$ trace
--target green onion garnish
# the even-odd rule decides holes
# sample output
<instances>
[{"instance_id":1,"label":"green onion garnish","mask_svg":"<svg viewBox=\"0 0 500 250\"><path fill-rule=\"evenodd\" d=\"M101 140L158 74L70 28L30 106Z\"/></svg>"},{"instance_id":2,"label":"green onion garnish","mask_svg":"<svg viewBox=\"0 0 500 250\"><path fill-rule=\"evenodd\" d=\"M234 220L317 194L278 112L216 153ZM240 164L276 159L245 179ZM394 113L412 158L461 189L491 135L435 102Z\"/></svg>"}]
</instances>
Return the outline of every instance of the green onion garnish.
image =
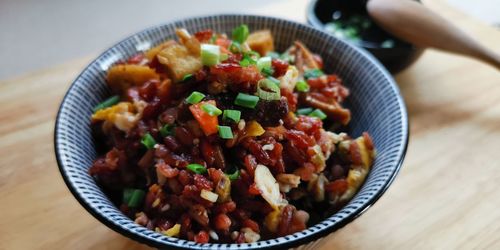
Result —
<instances>
[{"instance_id":1,"label":"green onion garnish","mask_svg":"<svg viewBox=\"0 0 500 250\"><path fill-rule=\"evenodd\" d=\"M309 69L304 72L304 77L307 79L313 78L317 78L323 75L324 75L323 71L319 69Z\"/></svg>"},{"instance_id":2,"label":"green onion garnish","mask_svg":"<svg viewBox=\"0 0 500 250\"><path fill-rule=\"evenodd\" d=\"M139 189L134 189L129 201L128 202L128 207L135 208L135 207L139 207L140 205L143 201L145 194L145 193L143 190Z\"/></svg>"},{"instance_id":3,"label":"green onion garnish","mask_svg":"<svg viewBox=\"0 0 500 250\"><path fill-rule=\"evenodd\" d=\"M245 42L249 35L249 29L247 25L243 24L233 29L232 34L232 40L233 40L241 44Z\"/></svg>"},{"instance_id":4,"label":"green onion garnish","mask_svg":"<svg viewBox=\"0 0 500 250\"><path fill-rule=\"evenodd\" d=\"M280 86L280 80L277 79L277 78L270 76L266 78L271 81L277 85L278 86Z\"/></svg>"},{"instance_id":5,"label":"green onion garnish","mask_svg":"<svg viewBox=\"0 0 500 250\"><path fill-rule=\"evenodd\" d=\"M315 109L315 110L308 114L308 115L312 117L316 117L322 120L326 119L327 117L327 116L324 112L319 109Z\"/></svg>"},{"instance_id":6,"label":"green onion garnish","mask_svg":"<svg viewBox=\"0 0 500 250\"><path fill-rule=\"evenodd\" d=\"M263 79L258 82L257 90L257 94L261 99L268 100L279 100L281 96L279 86L275 84L272 80L267 79Z\"/></svg>"},{"instance_id":7,"label":"green onion garnish","mask_svg":"<svg viewBox=\"0 0 500 250\"><path fill-rule=\"evenodd\" d=\"M107 108L112 106L118 103L120 99L121 98L117 95L115 95L98 104L98 105L94 107L93 111L94 113L98 111L99 110Z\"/></svg>"},{"instance_id":8,"label":"green onion garnish","mask_svg":"<svg viewBox=\"0 0 500 250\"><path fill-rule=\"evenodd\" d=\"M229 55L225 53L221 54L220 55L220 61L224 61L228 59L229 57Z\"/></svg>"},{"instance_id":9,"label":"green onion garnish","mask_svg":"<svg viewBox=\"0 0 500 250\"><path fill-rule=\"evenodd\" d=\"M263 68L261 72L264 74L262 75L268 76L272 76L274 74L274 70L273 69L269 67L270 68Z\"/></svg>"},{"instance_id":10,"label":"green onion garnish","mask_svg":"<svg viewBox=\"0 0 500 250\"><path fill-rule=\"evenodd\" d=\"M240 53L241 51L241 47L240 43L234 41L230 44L229 49L232 53Z\"/></svg>"},{"instance_id":11,"label":"green onion garnish","mask_svg":"<svg viewBox=\"0 0 500 250\"><path fill-rule=\"evenodd\" d=\"M130 200L130 198L131 198L134 191L134 189L129 188L125 188L123 191L122 203L124 204L128 204Z\"/></svg>"},{"instance_id":12,"label":"green onion garnish","mask_svg":"<svg viewBox=\"0 0 500 250\"><path fill-rule=\"evenodd\" d=\"M265 55L272 58L273 59L280 59L280 54L276 52L273 51L269 52Z\"/></svg>"},{"instance_id":13,"label":"green onion garnish","mask_svg":"<svg viewBox=\"0 0 500 250\"><path fill-rule=\"evenodd\" d=\"M302 80L296 83L296 87L294 87L298 90L296 91L303 92L308 92L310 89L310 87L306 81Z\"/></svg>"},{"instance_id":14,"label":"green onion garnish","mask_svg":"<svg viewBox=\"0 0 500 250\"><path fill-rule=\"evenodd\" d=\"M187 164L187 169L195 173L199 174L203 174L207 173L207 169L202 165L198 164L189 164L188 166Z\"/></svg>"},{"instance_id":15,"label":"green onion garnish","mask_svg":"<svg viewBox=\"0 0 500 250\"><path fill-rule=\"evenodd\" d=\"M227 126L218 126L219 136L223 139L232 139L233 137L233 135L231 127Z\"/></svg>"},{"instance_id":16,"label":"green onion garnish","mask_svg":"<svg viewBox=\"0 0 500 250\"><path fill-rule=\"evenodd\" d=\"M173 135L173 128L176 126L173 124L166 124L161 128L159 129L161 130L159 130L162 137L167 137L165 136Z\"/></svg>"},{"instance_id":17,"label":"green onion garnish","mask_svg":"<svg viewBox=\"0 0 500 250\"><path fill-rule=\"evenodd\" d=\"M230 120L236 123L238 123L240 120L241 115L241 111L237 110L234 110L228 109L223 111L223 120L227 121Z\"/></svg>"},{"instance_id":18,"label":"green onion garnish","mask_svg":"<svg viewBox=\"0 0 500 250\"><path fill-rule=\"evenodd\" d=\"M207 103L201 106L201 109L211 116L218 116L222 114L222 111L215 106L211 104Z\"/></svg>"},{"instance_id":19,"label":"green onion garnish","mask_svg":"<svg viewBox=\"0 0 500 250\"><path fill-rule=\"evenodd\" d=\"M141 143L148 149L152 149L156 145L156 141L155 140L151 135L150 133L146 133L141 140Z\"/></svg>"},{"instance_id":20,"label":"green onion garnish","mask_svg":"<svg viewBox=\"0 0 500 250\"><path fill-rule=\"evenodd\" d=\"M306 115L310 114L313 110L312 108L300 108L302 109L298 109L296 113L299 115Z\"/></svg>"},{"instance_id":21,"label":"green onion garnish","mask_svg":"<svg viewBox=\"0 0 500 250\"><path fill-rule=\"evenodd\" d=\"M205 96L204 94L196 91L194 91L186 98L186 102L190 104L195 104L200 102Z\"/></svg>"},{"instance_id":22,"label":"green onion garnish","mask_svg":"<svg viewBox=\"0 0 500 250\"><path fill-rule=\"evenodd\" d=\"M249 59L245 58L240 61L240 66L244 67L248 67L251 63Z\"/></svg>"},{"instance_id":23,"label":"green onion garnish","mask_svg":"<svg viewBox=\"0 0 500 250\"><path fill-rule=\"evenodd\" d=\"M272 64L272 62L271 57L269 57L265 56L267 57L262 57L257 60L257 68L261 71L266 68L271 68Z\"/></svg>"},{"instance_id":24,"label":"green onion garnish","mask_svg":"<svg viewBox=\"0 0 500 250\"><path fill-rule=\"evenodd\" d=\"M218 45L206 44L201 44L201 56L202 64L208 66L212 66L218 64L220 59L220 48Z\"/></svg>"},{"instance_id":25,"label":"green onion garnish","mask_svg":"<svg viewBox=\"0 0 500 250\"><path fill-rule=\"evenodd\" d=\"M234 181L235 180L239 179L240 175L240 173L239 169L235 169L237 170L234 173L230 174L226 174L230 180Z\"/></svg>"},{"instance_id":26,"label":"green onion garnish","mask_svg":"<svg viewBox=\"0 0 500 250\"><path fill-rule=\"evenodd\" d=\"M184 75L184 76L181 81L185 81L192 78L193 76L193 74L188 74Z\"/></svg>"},{"instance_id":27,"label":"green onion garnish","mask_svg":"<svg viewBox=\"0 0 500 250\"><path fill-rule=\"evenodd\" d=\"M249 108L255 108L259 100L259 98L258 96L250 95L242 93L239 93L236 98L234 102L236 105Z\"/></svg>"}]
</instances>

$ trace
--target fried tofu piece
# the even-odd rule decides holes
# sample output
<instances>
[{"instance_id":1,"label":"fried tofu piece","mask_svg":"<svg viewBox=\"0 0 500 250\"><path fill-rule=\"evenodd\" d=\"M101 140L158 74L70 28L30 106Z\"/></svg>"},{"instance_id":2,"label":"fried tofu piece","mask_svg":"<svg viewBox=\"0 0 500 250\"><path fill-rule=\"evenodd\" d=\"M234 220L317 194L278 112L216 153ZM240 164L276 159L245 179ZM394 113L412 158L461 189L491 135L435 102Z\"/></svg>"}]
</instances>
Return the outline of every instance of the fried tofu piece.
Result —
<instances>
[{"instance_id":1,"label":"fried tofu piece","mask_svg":"<svg viewBox=\"0 0 500 250\"><path fill-rule=\"evenodd\" d=\"M268 52L274 51L274 41L270 30L260 30L252 33L248 36L247 41L247 42L251 49L258 52L261 56L265 56Z\"/></svg>"},{"instance_id":2,"label":"fried tofu piece","mask_svg":"<svg viewBox=\"0 0 500 250\"><path fill-rule=\"evenodd\" d=\"M144 53L146 58L150 61L151 61L156 57L159 52L165 48L174 44L176 44L177 43L173 40L168 40L148 50Z\"/></svg>"},{"instance_id":3,"label":"fried tofu piece","mask_svg":"<svg viewBox=\"0 0 500 250\"><path fill-rule=\"evenodd\" d=\"M201 69L202 65L200 57L192 54L185 46L178 44L173 44L164 49L159 52L157 56L160 63L164 64L167 68L168 73L171 79L175 82L182 80L185 75L194 73Z\"/></svg>"},{"instance_id":4,"label":"fried tofu piece","mask_svg":"<svg viewBox=\"0 0 500 250\"><path fill-rule=\"evenodd\" d=\"M114 93L121 94L125 93L130 87L135 86L140 86L146 82L146 81L155 79L159 81L160 76L152 69L147 66L138 65L130 64L121 64L112 66L108 71L107 76L107 83Z\"/></svg>"}]
</instances>

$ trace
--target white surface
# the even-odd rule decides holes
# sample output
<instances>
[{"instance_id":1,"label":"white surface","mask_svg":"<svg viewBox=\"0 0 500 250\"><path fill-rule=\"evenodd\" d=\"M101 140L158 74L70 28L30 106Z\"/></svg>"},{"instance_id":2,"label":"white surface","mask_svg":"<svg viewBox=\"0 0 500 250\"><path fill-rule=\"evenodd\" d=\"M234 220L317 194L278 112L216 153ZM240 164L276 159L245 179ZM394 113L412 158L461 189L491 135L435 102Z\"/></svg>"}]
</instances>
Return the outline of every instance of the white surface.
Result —
<instances>
[{"instance_id":1,"label":"white surface","mask_svg":"<svg viewBox=\"0 0 500 250\"><path fill-rule=\"evenodd\" d=\"M63 63L68 60L99 53L121 39L135 32L154 25L189 16L219 13L248 13L268 15L283 16L279 13L269 13L270 6L275 4L286 5L305 6L307 0L235 0L231 1L215 0L206 1L202 0L194 0L170 1L164 0L140 1L126 0L98 1L94 0L80 1L54 0L50 1L36 0L0 0L0 79L10 78L25 73ZM300 21L305 15L305 9L297 8L297 15Z\"/></svg>"}]
</instances>

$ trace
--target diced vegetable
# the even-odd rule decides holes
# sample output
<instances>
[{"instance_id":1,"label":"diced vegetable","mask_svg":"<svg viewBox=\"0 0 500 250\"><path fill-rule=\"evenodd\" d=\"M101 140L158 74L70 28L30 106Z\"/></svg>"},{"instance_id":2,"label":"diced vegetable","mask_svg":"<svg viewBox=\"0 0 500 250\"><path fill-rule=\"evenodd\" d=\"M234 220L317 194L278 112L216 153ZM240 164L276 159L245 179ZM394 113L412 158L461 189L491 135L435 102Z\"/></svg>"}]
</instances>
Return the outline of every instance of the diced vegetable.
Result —
<instances>
[{"instance_id":1,"label":"diced vegetable","mask_svg":"<svg viewBox=\"0 0 500 250\"><path fill-rule=\"evenodd\" d=\"M274 82L268 79L264 79L259 81L257 88L257 94L261 99L266 100L278 100L281 98L280 89Z\"/></svg>"},{"instance_id":2,"label":"diced vegetable","mask_svg":"<svg viewBox=\"0 0 500 250\"><path fill-rule=\"evenodd\" d=\"M218 116L222 114L222 111L219 109L214 105L208 103L201 105L202 110L204 111L211 116Z\"/></svg>"},{"instance_id":3,"label":"diced vegetable","mask_svg":"<svg viewBox=\"0 0 500 250\"><path fill-rule=\"evenodd\" d=\"M194 91L186 98L186 102L191 104L195 104L198 103L205 98L205 95L202 93L195 91Z\"/></svg>"},{"instance_id":4,"label":"diced vegetable","mask_svg":"<svg viewBox=\"0 0 500 250\"><path fill-rule=\"evenodd\" d=\"M249 29L247 25L245 24L243 24L233 29L232 34L232 39L237 42L240 43L244 43L247 39L249 35Z\"/></svg>"},{"instance_id":5,"label":"diced vegetable","mask_svg":"<svg viewBox=\"0 0 500 250\"><path fill-rule=\"evenodd\" d=\"M259 136L265 133L265 131L263 127L257 122L253 120L246 125L246 135L249 136Z\"/></svg>"},{"instance_id":6,"label":"diced vegetable","mask_svg":"<svg viewBox=\"0 0 500 250\"><path fill-rule=\"evenodd\" d=\"M236 105L249 108L255 108L259 100L259 98L258 96L250 95L242 93L239 93L236 98L234 102Z\"/></svg>"},{"instance_id":7,"label":"diced vegetable","mask_svg":"<svg viewBox=\"0 0 500 250\"><path fill-rule=\"evenodd\" d=\"M272 64L271 59L271 57L262 57L257 60L257 68L261 71L265 68L271 68Z\"/></svg>"},{"instance_id":8,"label":"diced vegetable","mask_svg":"<svg viewBox=\"0 0 500 250\"><path fill-rule=\"evenodd\" d=\"M240 43L239 43L235 41L233 41L229 47L229 51L233 53L240 53L242 49Z\"/></svg>"},{"instance_id":9,"label":"diced vegetable","mask_svg":"<svg viewBox=\"0 0 500 250\"><path fill-rule=\"evenodd\" d=\"M308 115L312 117L316 117L322 120L326 119L327 117L327 116L324 112L319 109L315 109L315 110L308 114Z\"/></svg>"},{"instance_id":10,"label":"diced vegetable","mask_svg":"<svg viewBox=\"0 0 500 250\"><path fill-rule=\"evenodd\" d=\"M242 112L238 110L234 110L228 109L223 111L223 120L225 121L229 121L229 120L234 122L237 123L240 121L241 113Z\"/></svg>"},{"instance_id":11,"label":"diced vegetable","mask_svg":"<svg viewBox=\"0 0 500 250\"><path fill-rule=\"evenodd\" d=\"M304 76L306 79L315 78L319 77L324 75L323 71L319 69L309 69L311 70L307 70L304 72Z\"/></svg>"},{"instance_id":12,"label":"diced vegetable","mask_svg":"<svg viewBox=\"0 0 500 250\"><path fill-rule=\"evenodd\" d=\"M138 207L139 207L143 201L145 194L145 193L143 190L139 189L135 189L132 193L130 197L130 199L128 203L128 207L133 207L131 208Z\"/></svg>"},{"instance_id":13,"label":"diced vegetable","mask_svg":"<svg viewBox=\"0 0 500 250\"><path fill-rule=\"evenodd\" d=\"M233 137L233 135L231 127L227 126L218 126L219 136L224 139L232 139Z\"/></svg>"},{"instance_id":14,"label":"diced vegetable","mask_svg":"<svg viewBox=\"0 0 500 250\"><path fill-rule=\"evenodd\" d=\"M202 189L200 195L202 198L208 201L213 202L213 203L217 201L218 197L218 194L215 193L205 189Z\"/></svg>"},{"instance_id":15,"label":"diced vegetable","mask_svg":"<svg viewBox=\"0 0 500 250\"><path fill-rule=\"evenodd\" d=\"M199 164L194 164L194 163L192 164L188 164L186 168L191 171L197 174L203 174L207 173L207 169L203 166Z\"/></svg>"},{"instance_id":16,"label":"diced vegetable","mask_svg":"<svg viewBox=\"0 0 500 250\"><path fill-rule=\"evenodd\" d=\"M130 198L131 198L134 191L134 189L129 188L125 188L123 191L122 203L124 204L128 204L130 200Z\"/></svg>"},{"instance_id":17,"label":"diced vegetable","mask_svg":"<svg viewBox=\"0 0 500 250\"><path fill-rule=\"evenodd\" d=\"M185 76L182 78L182 81L185 81L192 78L193 76L194 75L190 73L190 74L183 75Z\"/></svg>"},{"instance_id":18,"label":"diced vegetable","mask_svg":"<svg viewBox=\"0 0 500 250\"><path fill-rule=\"evenodd\" d=\"M174 133L174 129L175 125L171 124L165 124L161 129L160 127L160 132L161 136L165 137L171 135L175 134Z\"/></svg>"},{"instance_id":19,"label":"diced vegetable","mask_svg":"<svg viewBox=\"0 0 500 250\"><path fill-rule=\"evenodd\" d=\"M208 44L202 44L201 47L201 56L202 64L206 66L212 66L218 64L220 60L220 47L216 45Z\"/></svg>"},{"instance_id":20,"label":"diced vegetable","mask_svg":"<svg viewBox=\"0 0 500 250\"><path fill-rule=\"evenodd\" d=\"M99 110L110 107L118 103L120 99L121 98L117 95L115 95L98 104L98 105L94 107L93 111L94 113L98 111Z\"/></svg>"},{"instance_id":21,"label":"diced vegetable","mask_svg":"<svg viewBox=\"0 0 500 250\"><path fill-rule=\"evenodd\" d=\"M273 69L269 67L270 68L263 68L262 71L261 71L264 76L272 76L274 74L274 70Z\"/></svg>"},{"instance_id":22,"label":"diced vegetable","mask_svg":"<svg viewBox=\"0 0 500 250\"><path fill-rule=\"evenodd\" d=\"M207 104L211 104L215 106L216 102L214 100L211 100L207 101L203 101L196 104L190 106L189 108L191 112L200 125L200 126L203 131L207 136L218 132L218 120L216 116L212 116L210 115L202 109L202 105Z\"/></svg>"},{"instance_id":23,"label":"diced vegetable","mask_svg":"<svg viewBox=\"0 0 500 250\"><path fill-rule=\"evenodd\" d=\"M175 237L179 236L180 231L181 227L181 225L179 224L175 224L174 226L165 231L163 231L163 234L170 237Z\"/></svg>"},{"instance_id":24,"label":"diced vegetable","mask_svg":"<svg viewBox=\"0 0 500 250\"><path fill-rule=\"evenodd\" d=\"M306 115L310 114L313 110L313 108L300 108L302 109L298 109L297 112L298 115Z\"/></svg>"},{"instance_id":25,"label":"diced vegetable","mask_svg":"<svg viewBox=\"0 0 500 250\"><path fill-rule=\"evenodd\" d=\"M270 76L266 78L271 81L278 86L280 86L280 80L279 80L274 77Z\"/></svg>"},{"instance_id":26,"label":"diced vegetable","mask_svg":"<svg viewBox=\"0 0 500 250\"><path fill-rule=\"evenodd\" d=\"M296 83L296 87L297 91L302 92L308 92L310 89L310 87L306 81L301 80Z\"/></svg>"},{"instance_id":27,"label":"diced vegetable","mask_svg":"<svg viewBox=\"0 0 500 250\"><path fill-rule=\"evenodd\" d=\"M148 149L153 149L156 144L156 143L155 139L150 135L152 134L146 133L141 140L141 143Z\"/></svg>"},{"instance_id":28,"label":"diced vegetable","mask_svg":"<svg viewBox=\"0 0 500 250\"><path fill-rule=\"evenodd\" d=\"M230 174L227 174L228 178L233 181L239 179L240 175L240 172L238 168L234 173Z\"/></svg>"}]
</instances>

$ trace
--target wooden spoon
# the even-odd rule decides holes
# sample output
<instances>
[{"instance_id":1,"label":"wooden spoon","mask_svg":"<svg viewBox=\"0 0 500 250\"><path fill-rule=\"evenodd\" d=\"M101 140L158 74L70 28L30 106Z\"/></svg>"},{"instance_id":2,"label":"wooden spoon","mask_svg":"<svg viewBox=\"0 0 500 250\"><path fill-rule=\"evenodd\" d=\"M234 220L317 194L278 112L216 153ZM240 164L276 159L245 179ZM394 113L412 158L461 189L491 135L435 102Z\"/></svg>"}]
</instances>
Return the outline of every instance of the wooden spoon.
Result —
<instances>
[{"instance_id":1,"label":"wooden spoon","mask_svg":"<svg viewBox=\"0 0 500 250\"><path fill-rule=\"evenodd\" d=\"M369 0L367 3L367 10L369 14L377 24L395 36L419 47L431 47L476 58L490 64L500 70L500 56L493 51L483 46L470 36L465 33L457 27L416 1L406 0Z\"/></svg>"}]
</instances>

